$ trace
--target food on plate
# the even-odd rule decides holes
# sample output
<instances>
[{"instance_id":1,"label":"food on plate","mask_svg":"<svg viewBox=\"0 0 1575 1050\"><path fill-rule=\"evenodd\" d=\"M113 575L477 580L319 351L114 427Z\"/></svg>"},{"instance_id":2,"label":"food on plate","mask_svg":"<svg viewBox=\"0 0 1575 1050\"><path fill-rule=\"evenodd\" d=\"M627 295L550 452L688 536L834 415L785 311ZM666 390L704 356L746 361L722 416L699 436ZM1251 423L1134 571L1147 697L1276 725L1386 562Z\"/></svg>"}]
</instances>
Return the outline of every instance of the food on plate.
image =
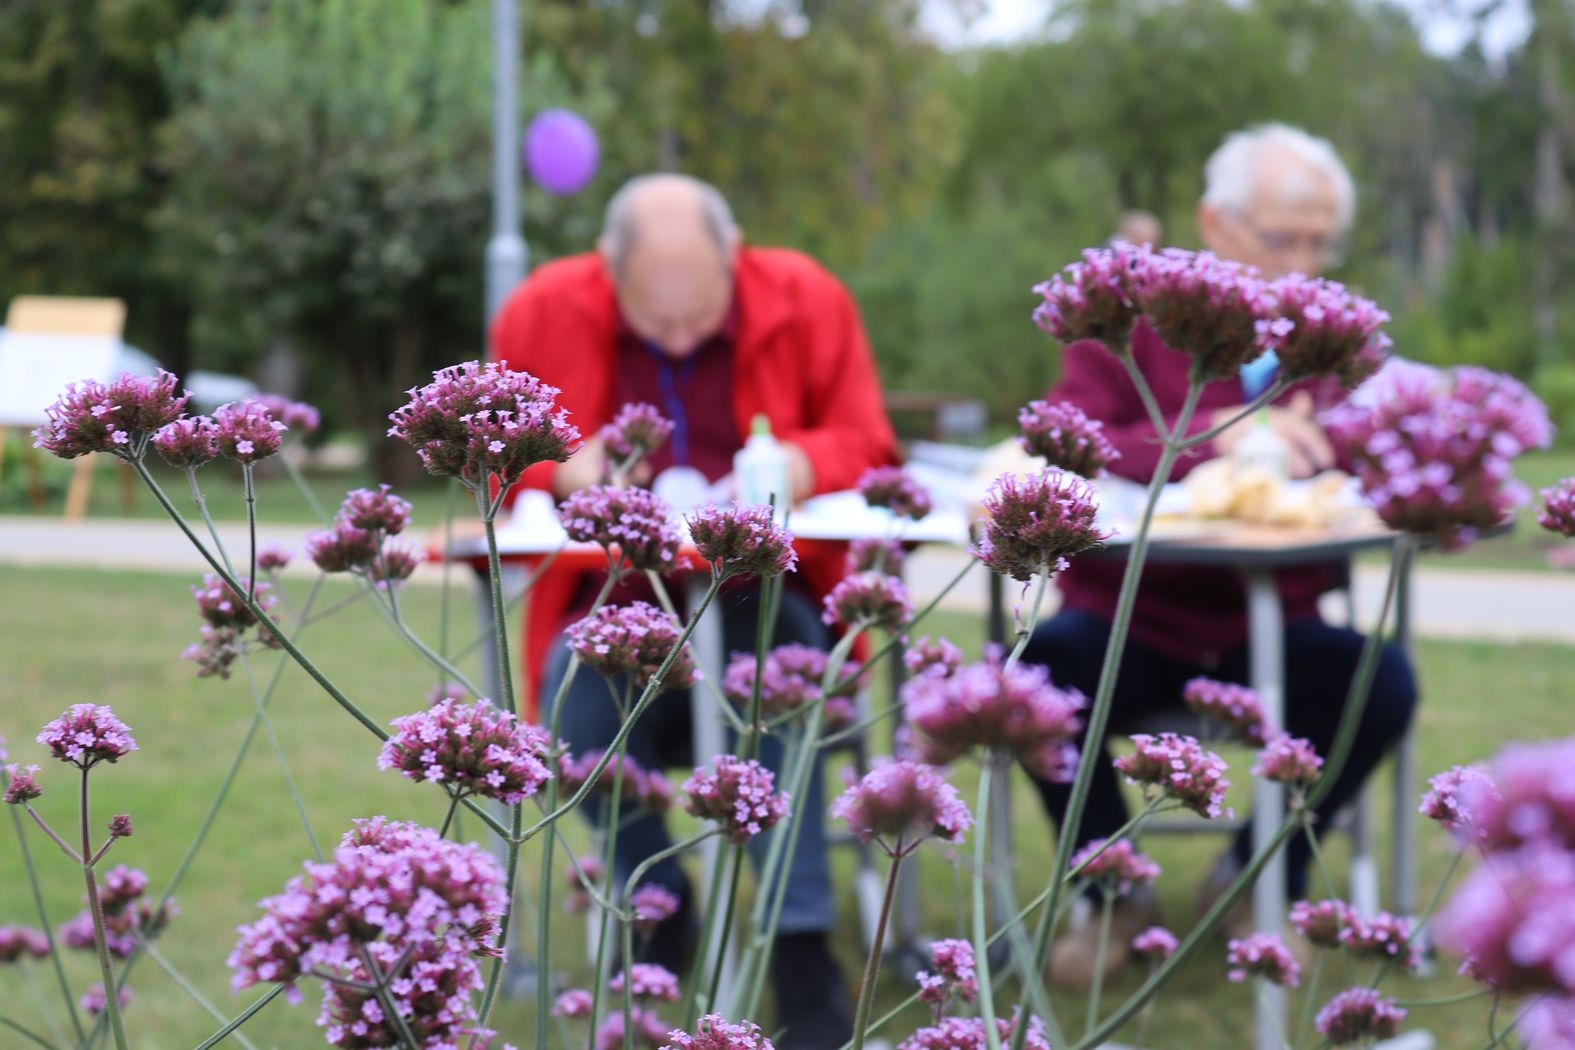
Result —
<instances>
[{"instance_id":1,"label":"food on plate","mask_svg":"<svg viewBox=\"0 0 1575 1050\"><path fill-rule=\"evenodd\" d=\"M1340 498L1349 476L1339 471L1327 471L1306 482L1286 482L1261 467L1237 464L1226 458L1218 458L1198 466L1189 473L1183 483L1189 497L1189 515L1196 518L1228 518L1253 523L1279 526L1317 528L1335 525L1348 517L1352 509Z\"/></svg>"}]
</instances>

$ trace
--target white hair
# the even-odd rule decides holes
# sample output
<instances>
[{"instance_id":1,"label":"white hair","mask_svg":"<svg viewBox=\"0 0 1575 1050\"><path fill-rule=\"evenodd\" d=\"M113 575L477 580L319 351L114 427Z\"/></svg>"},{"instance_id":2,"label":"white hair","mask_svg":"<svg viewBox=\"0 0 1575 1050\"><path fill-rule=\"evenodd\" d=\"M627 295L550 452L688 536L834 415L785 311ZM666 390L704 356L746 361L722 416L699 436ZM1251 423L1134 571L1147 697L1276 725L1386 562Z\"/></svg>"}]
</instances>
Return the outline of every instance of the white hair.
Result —
<instances>
[{"instance_id":1,"label":"white hair","mask_svg":"<svg viewBox=\"0 0 1575 1050\"><path fill-rule=\"evenodd\" d=\"M1230 134L1208 159L1204 167L1205 187L1202 203L1239 212L1248 207L1261 173L1260 161L1266 150L1283 149L1330 179L1335 193L1337 221L1341 230L1348 229L1354 216L1355 190L1352 178L1331 144L1300 129L1281 123L1268 123Z\"/></svg>"},{"instance_id":2,"label":"white hair","mask_svg":"<svg viewBox=\"0 0 1575 1050\"><path fill-rule=\"evenodd\" d=\"M638 236L638 224L631 210L632 201L643 188L657 182L675 181L696 191L701 205L702 221L707 232L724 252L730 247L738 231L731 208L720 191L709 183L689 175L673 173L649 173L631 178L611 197L606 209L602 234L604 250L614 272L621 272L624 263Z\"/></svg>"}]
</instances>

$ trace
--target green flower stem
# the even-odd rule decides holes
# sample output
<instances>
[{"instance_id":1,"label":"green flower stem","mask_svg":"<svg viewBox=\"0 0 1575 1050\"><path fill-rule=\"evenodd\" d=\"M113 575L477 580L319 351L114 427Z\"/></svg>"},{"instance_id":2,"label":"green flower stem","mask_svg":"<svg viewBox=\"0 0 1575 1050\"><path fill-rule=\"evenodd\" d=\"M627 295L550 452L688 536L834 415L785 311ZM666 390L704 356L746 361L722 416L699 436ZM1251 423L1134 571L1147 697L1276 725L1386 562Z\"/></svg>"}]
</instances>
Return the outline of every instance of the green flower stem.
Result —
<instances>
[{"instance_id":1,"label":"green flower stem","mask_svg":"<svg viewBox=\"0 0 1575 1050\"><path fill-rule=\"evenodd\" d=\"M711 953L711 945L715 937L721 904L719 888L731 857L727 844L722 844L717 850L712 862L712 869L707 885L712 888L706 899L706 907L701 926L701 934L690 969L690 990L685 998L683 1017L683 1027L688 1028L692 1027L698 1014L706 961ZM707 1008L715 1011L715 1003L707 1002Z\"/></svg>"},{"instance_id":2,"label":"green flower stem","mask_svg":"<svg viewBox=\"0 0 1575 1050\"><path fill-rule=\"evenodd\" d=\"M89 909L93 921L95 946L105 997L105 1013L118 1050L127 1050L127 1041L120 1014L117 986L109 953L103 908L99 895L96 877L91 862L84 860L82 869ZM81 856L86 859L92 853L89 796L89 766L81 768L81 784L79 797Z\"/></svg>"},{"instance_id":3,"label":"green flower stem","mask_svg":"<svg viewBox=\"0 0 1575 1050\"><path fill-rule=\"evenodd\" d=\"M11 812L11 817L42 930L48 942L51 962L79 1046L86 1046L86 1034L62 966L61 957L49 917L24 827L16 807L7 807ZM0 779L8 781L8 777L0 773Z\"/></svg>"},{"instance_id":4,"label":"green flower stem","mask_svg":"<svg viewBox=\"0 0 1575 1050\"><path fill-rule=\"evenodd\" d=\"M853 1040L854 1050L862 1050L865 1040L865 1031L872 1007L883 952L885 935L896 890L900 866L904 855L900 848L892 853L889 872L873 942L868 957L856 1011Z\"/></svg>"},{"instance_id":5,"label":"green flower stem","mask_svg":"<svg viewBox=\"0 0 1575 1050\"><path fill-rule=\"evenodd\" d=\"M219 535L214 521L211 516L196 477L196 467L187 467L186 472L192 497L206 526L215 549L219 554L226 568L234 575L232 563Z\"/></svg>"},{"instance_id":6,"label":"green flower stem","mask_svg":"<svg viewBox=\"0 0 1575 1050\"><path fill-rule=\"evenodd\" d=\"M1309 979L1305 988L1302 1015L1296 1030L1297 1034L1296 1046L1306 1045L1311 1036L1318 1000L1317 994L1319 989L1328 949L1317 947L1315 951Z\"/></svg>"},{"instance_id":7,"label":"green flower stem","mask_svg":"<svg viewBox=\"0 0 1575 1050\"><path fill-rule=\"evenodd\" d=\"M857 674L835 681L834 689L822 689L828 695L839 693L853 684L856 679L875 666L879 661L901 644L909 633L934 611L939 604L979 563L976 557L969 556L963 566L939 592L909 620L903 631L889 634L885 642L875 648L868 659L860 668Z\"/></svg>"},{"instance_id":8,"label":"green flower stem","mask_svg":"<svg viewBox=\"0 0 1575 1050\"><path fill-rule=\"evenodd\" d=\"M1101 892L1101 902L1099 938L1096 948L1092 979L1092 985L1087 1004L1085 1030L1090 1030L1097 1024L1100 1003L1103 994L1104 970L1111 930L1114 898L1110 890L1106 889Z\"/></svg>"},{"instance_id":9,"label":"green flower stem","mask_svg":"<svg viewBox=\"0 0 1575 1050\"><path fill-rule=\"evenodd\" d=\"M222 1028L196 1047L193 1050L211 1050L226 1039L282 993L286 987L282 984L276 984L245 1010L230 1021Z\"/></svg>"},{"instance_id":10,"label":"green flower stem","mask_svg":"<svg viewBox=\"0 0 1575 1050\"><path fill-rule=\"evenodd\" d=\"M485 695L470 678L454 664L428 645L416 635L398 614L391 588L388 594L389 605L385 605L380 601L374 601L374 605L386 616L390 624L407 643L444 675L458 682L474 697L480 697ZM377 588L369 581L363 580L363 585L369 595L375 599L378 597Z\"/></svg>"},{"instance_id":11,"label":"green flower stem","mask_svg":"<svg viewBox=\"0 0 1575 1050\"><path fill-rule=\"evenodd\" d=\"M1032 601L1026 621L1019 620L1016 643L1005 664L1008 669L1018 662L1030 641L1038 622L1049 580L1052 574L1051 566L1047 565L1044 571L1036 574L1037 580Z\"/></svg>"},{"instance_id":12,"label":"green flower stem","mask_svg":"<svg viewBox=\"0 0 1575 1050\"><path fill-rule=\"evenodd\" d=\"M372 958L368 949L364 945L359 947L359 953L368 973L373 979L373 993L390 1025L393 1027L402 1047L408 1050L422 1050L420 1043L410 1029L405 1019L399 1012L390 992L390 983L395 977L395 973L383 974Z\"/></svg>"},{"instance_id":13,"label":"green flower stem","mask_svg":"<svg viewBox=\"0 0 1575 1050\"><path fill-rule=\"evenodd\" d=\"M458 797L451 796L449 805L447 806L444 819L439 829L439 834L440 838L446 838L449 830L453 822L460 800Z\"/></svg>"},{"instance_id":14,"label":"green flower stem","mask_svg":"<svg viewBox=\"0 0 1575 1050\"><path fill-rule=\"evenodd\" d=\"M626 762L621 759L613 770L612 788L606 803L606 828L603 844L603 894L610 900L613 896L613 885L616 877L615 864L615 851L621 825L622 787ZM602 909L598 919L598 934L594 966L597 977L594 986L591 1026L593 1032L601 1023L600 1000L603 981L611 977L610 961L607 956L611 925L616 919L611 909ZM626 967L633 961L625 958ZM627 895L622 903L627 906Z\"/></svg>"},{"instance_id":15,"label":"green flower stem","mask_svg":"<svg viewBox=\"0 0 1575 1050\"><path fill-rule=\"evenodd\" d=\"M78 864L91 864L96 862L96 857L89 855L87 859L61 837L28 802L23 802L22 806L33 821L69 858Z\"/></svg>"},{"instance_id":16,"label":"green flower stem","mask_svg":"<svg viewBox=\"0 0 1575 1050\"><path fill-rule=\"evenodd\" d=\"M214 1020L222 1024L226 1019L225 1015L216 1008L155 946L151 941L139 933L137 937L138 947L162 969L192 1001L200 1007ZM238 1031L234 1036L235 1040L248 1050L257 1050L256 1045Z\"/></svg>"},{"instance_id":17,"label":"green flower stem","mask_svg":"<svg viewBox=\"0 0 1575 1050\"><path fill-rule=\"evenodd\" d=\"M247 512L249 539L249 559L250 565L247 580L247 598L249 604L255 604L256 590L257 539L256 532L256 498L252 462L243 461L242 466L243 482Z\"/></svg>"},{"instance_id":18,"label":"green flower stem","mask_svg":"<svg viewBox=\"0 0 1575 1050\"><path fill-rule=\"evenodd\" d=\"M752 686L745 731L741 734L738 749L738 755L746 760L755 758L762 733L761 714L764 667L771 639L774 635L775 618L781 595L781 578L777 577L765 582L757 612L755 655L755 673Z\"/></svg>"},{"instance_id":19,"label":"green flower stem","mask_svg":"<svg viewBox=\"0 0 1575 1050\"><path fill-rule=\"evenodd\" d=\"M716 963L709 983L705 1002L713 1005L719 996L727 949L744 864L742 851L728 843L718 851L728 856L731 867L730 884L717 934L719 941L715 952Z\"/></svg>"},{"instance_id":20,"label":"green flower stem","mask_svg":"<svg viewBox=\"0 0 1575 1050\"><path fill-rule=\"evenodd\" d=\"M724 577L713 576L712 581L677 642L664 659L627 718L599 760L588 773L585 782L569 799L523 832L520 841L528 841L566 813L576 808L595 787L597 779L615 754L622 752L633 726L662 690L664 681L679 653L694 631L695 626L718 592Z\"/></svg>"},{"instance_id":21,"label":"green flower stem","mask_svg":"<svg viewBox=\"0 0 1575 1050\"><path fill-rule=\"evenodd\" d=\"M1149 535L1158 499L1179 455L1178 438L1187 432L1203 390L1201 384L1190 384L1173 432L1167 437L1147 493L1145 505L1126 564L1096 693L1089 715L1084 740L1097 742L1104 739L1149 542ZM1080 762L1066 811L1060 823L1055 860L1051 876L1049 906L1041 913L1035 937L1034 973L1042 972L1048 953L1054 917L1058 910L1063 874L1067 870L1092 783L1095 762ZM1013 1034L1012 1050L1022 1050L1026 1036L1026 1023ZM1148 386L1134 365L1131 370L1140 391Z\"/></svg>"},{"instance_id":22,"label":"green flower stem","mask_svg":"<svg viewBox=\"0 0 1575 1050\"><path fill-rule=\"evenodd\" d=\"M512 714L517 713L515 690L509 653L510 645L507 614L502 591L501 564L497 540L495 522L497 501L488 501L482 490L477 490L477 498L485 528L494 636L496 640L496 655L504 709Z\"/></svg>"},{"instance_id":23,"label":"green flower stem","mask_svg":"<svg viewBox=\"0 0 1575 1050\"><path fill-rule=\"evenodd\" d=\"M447 654L450 650L451 606L450 593L454 562L447 554L452 545L453 529L456 513L457 494L460 486L450 477L445 486L445 507L442 525L442 548L444 555L441 566L441 586L439 600L439 651ZM446 683L440 679L440 686Z\"/></svg>"},{"instance_id":24,"label":"green flower stem","mask_svg":"<svg viewBox=\"0 0 1575 1050\"><path fill-rule=\"evenodd\" d=\"M1495 994L1493 989L1488 987L1482 987L1451 995L1433 998L1409 1000L1398 1000L1396 1004L1406 1009L1425 1008L1450 1005L1490 996Z\"/></svg>"},{"instance_id":25,"label":"green flower stem","mask_svg":"<svg viewBox=\"0 0 1575 1050\"><path fill-rule=\"evenodd\" d=\"M59 1050L55 1045L43 1037L7 1017L0 1016L0 1025L13 1030L36 1045L43 1047L47 1050Z\"/></svg>"},{"instance_id":26,"label":"green flower stem","mask_svg":"<svg viewBox=\"0 0 1575 1050\"><path fill-rule=\"evenodd\" d=\"M496 948L500 954L493 962L480 1007L477 1027L485 1027L497 997L506 960L518 873L520 851L523 840L519 833L522 824L523 810L519 804L510 808L511 828L506 837L505 890L506 895L504 911L500 919ZM545 980L545 973L541 973L538 979ZM541 965L547 965L543 959Z\"/></svg>"},{"instance_id":27,"label":"green flower stem","mask_svg":"<svg viewBox=\"0 0 1575 1050\"><path fill-rule=\"evenodd\" d=\"M1184 436L1180 446L1184 449L1190 449L1212 440L1224 431L1265 408L1291 385L1287 380L1280 378L1223 423L1212 426L1196 435Z\"/></svg>"},{"instance_id":28,"label":"green flower stem","mask_svg":"<svg viewBox=\"0 0 1575 1050\"><path fill-rule=\"evenodd\" d=\"M320 862L323 858L323 854L313 829L302 798L289 767L283 748L277 736L262 697L258 690L247 655L243 652L240 657L244 675L253 698L257 716L261 721L269 739L281 772L314 856Z\"/></svg>"},{"instance_id":29,"label":"green flower stem","mask_svg":"<svg viewBox=\"0 0 1575 1050\"><path fill-rule=\"evenodd\" d=\"M291 480L302 495L316 519L320 522L325 522L329 519L326 510L290 455L281 454L279 458ZM305 442L297 442L295 447L301 447Z\"/></svg>"},{"instance_id":30,"label":"green flower stem","mask_svg":"<svg viewBox=\"0 0 1575 1050\"><path fill-rule=\"evenodd\" d=\"M987 922L984 885L988 859L989 817L988 813L992 782L996 763L994 755L987 753L981 768L978 801L975 813L974 868L972 875L972 938L979 989L978 1004L988 1050L1000 1050L1000 1038L997 1030L993 988L988 955L989 942L986 934ZM1026 1031L1028 1019L1024 1016L1017 1028ZM1032 974L1024 974L1024 980L1033 980Z\"/></svg>"},{"instance_id":31,"label":"green flower stem","mask_svg":"<svg viewBox=\"0 0 1575 1050\"><path fill-rule=\"evenodd\" d=\"M824 735L817 745L820 749L829 749L846 739L862 734L865 730L895 717L900 717L904 712L899 702L893 702L881 712L856 722L834 733Z\"/></svg>"},{"instance_id":32,"label":"green flower stem","mask_svg":"<svg viewBox=\"0 0 1575 1050\"><path fill-rule=\"evenodd\" d=\"M1168 424L1147 380L1129 352L1111 347L1111 353L1122 365L1131 379L1148 414L1149 420L1157 435L1165 435L1168 431Z\"/></svg>"},{"instance_id":33,"label":"green flower stem","mask_svg":"<svg viewBox=\"0 0 1575 1050\"><path fill-rule=\"evenodd\" d=\"M1457 872L1463 858L1463 852L1456 851L1443 878L1435 889L1434 893L1427 906L1415 922L1408 940L1414 943L1424 930L1442 902L1443 897ZM1370 987L1377 988L1397 961L1392 957L1387 957L1381 961L1370 983Z\"/></svg>"},{"instance_id":34,"label":"green flower stem","mask_svg":"<svg viewBox=\"0 0 1575 1050\"><path fill-rule=\"evenodd\" d=\"M1269 1008L1265 990L1268 982L1261 978L1253 979L1254 990L1254 996L1260 1009L1271 1014L1275 1012ZM1276 1015L1275 1022L1275 1033L1283 1050L1292 1050L1292 1049L1280 1018Z\"/></svg>"}]
</instances>

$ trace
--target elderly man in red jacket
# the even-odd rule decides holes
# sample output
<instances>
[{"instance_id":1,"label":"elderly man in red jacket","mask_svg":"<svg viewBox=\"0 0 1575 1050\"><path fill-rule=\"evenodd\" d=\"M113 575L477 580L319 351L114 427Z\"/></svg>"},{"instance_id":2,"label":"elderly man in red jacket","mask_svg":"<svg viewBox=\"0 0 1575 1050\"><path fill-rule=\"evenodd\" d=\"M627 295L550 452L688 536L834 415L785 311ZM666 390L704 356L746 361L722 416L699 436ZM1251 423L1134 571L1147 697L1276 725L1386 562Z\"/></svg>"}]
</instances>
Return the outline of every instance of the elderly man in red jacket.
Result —
<instances>
[{"instance_id":1,"label":"elderly man in red jacket","mask_svg":"<svg viewBox=\"0 0 1575 1050\"><path fill-rule=\"evenodd\" d=\"M1221 257L1253 265L1272 278L1294 271L1316 274L1330 262L1350 224L1355 201L1352 180L1328 143L1285 125L1269 125L1230 135L1208 162L1197 224L1206 247ZM1150 565L1144 573L1114 697L1112 725L1179 703L1185 682L1198 676L1244 683L1249 676L1244 586L1231 571ZM1364 640L1356 631L1327 624L1319 617L1318 596L1331 587L1331 566L1313 565L1282 571L1278 580L1285 614L1285 729L1327 755ZM1062 609L1033 638L1025 657L1047 665L1057 683L1095 694L1124 567L1108 561L1082 559L1058 576ZM1105 425L1104 432L1120 454L1112 473L1147 484L1160 454L1147 412L1123 366L1099 345L1080 343L1065 347L1061 379L1046 398L1071 401ZM1404 735L1417 699L1414 678L1404 653L1385 646L1351 756L1318 813L1320 829L1337 810L1352 801L1387 749ZM1268 421L1286 445L1293 476L1304 477L1336 465L1332 448L1314 417L1340 396L1337 384L1295 384L1267 410ZM1175 419L1188 386L1189 358L1141 326L1134 332L1131 351L1168 419ZM1084 749L1096 770L1083 820L1075 832L1079 845L1117 833L1128 815L1103 741ZM1192 429L1198 434L1232 417L1271 381L1275 362L1261 359L1244 368L1240 378L1208 384ZM1097 958L1098 923L1078 924L1054 946L1048 978L1055 983L1084 989L1091 984ZM1107 975L1126 962L1132 937L1157 920L1152 896L1138 893L1117 905L1105 965ZM1250 827L1244 829L1205 881L1201 900L1211 903L1251 856ZM1226 431L1175 466L1176 480L1210 457L1228 455L1255 423L1249 420ZM1289 893L1305 897L1310 844L1301 836L1288 844ZM1038 785L1053 819L1064 812L1071 794L1067 785ZM1226 920L1226 933L1239 938L1252 930L1246 899Z\"/></svg>"},{"instance_id":2,"label":"elderly man in red jacket","mask_svg":"<svg viewBox=\"0 0 1575 1050\"><path fill-rule=\"evenodd\" d=\"M852 298L836 279L806 256L789 250L745 247L723 196L713 187L683 175L646 175L630 181L611 201L598 251L540 267L507 301L492 333L494 357L562 389L561 402L583 434L594 434L624 403L649 402L675 423L674 433L649 461L650 474L687 466L714 483L727 475L756 415L765 415L787 455L793 499L852 487L867 468L895 462L896 448L868 343ZM818 774L808 798L794 801L805 813L772 961L783 1047L822 1048L841 1045L850 1035L846 996L827 936L836 921L820 817L824 810ZM560 576L545 578L532 595L527 631L526 674L544 668L541 697L554 695L569 662L560 632L588 609L600 580ZM841 575L841 550L803 552L799 573L785 586L773 644L795 642L825 648L829 639L818 617L818 600ZM683 755L690 737L689 699L671 691L650 708L628 740L631 756L648 769L713 757ZM571 682L560 718L560 732L575 752L605 747L619 726L607 688L586 671ZM654 866L647 878L679 894L683 907L651 940L648 958L677 971L694 944L695 921L689 883L676 860ZM568 463L539 465L523 482L560 497L602 480L605 451L594 437ZM617 867L625 873L670 842L659 816L628 814L617 841ZM753 651L758 589L723 592L724 632L728 650ZM613 601L650 597L640 586L627 586ZM781 752L772 740L761 756L773 768Z\"/></svg>"}]
</instances>

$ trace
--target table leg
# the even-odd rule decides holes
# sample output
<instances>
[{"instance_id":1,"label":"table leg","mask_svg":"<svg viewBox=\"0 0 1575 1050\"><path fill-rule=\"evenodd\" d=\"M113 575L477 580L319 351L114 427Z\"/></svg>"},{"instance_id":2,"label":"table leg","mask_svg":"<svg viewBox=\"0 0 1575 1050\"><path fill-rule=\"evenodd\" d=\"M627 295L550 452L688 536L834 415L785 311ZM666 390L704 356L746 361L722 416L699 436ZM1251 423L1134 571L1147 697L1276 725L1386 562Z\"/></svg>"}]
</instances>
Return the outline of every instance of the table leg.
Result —
<instances>
[{"instance_id":1,"label":"table leg","mask_svg":"<svg viewBox=\"0 0 1575 1050\"><path fill-rule=\"evenodd\" d=\"M691 689L692 741L694 761L697 767L705 765L728 751L724 719L715 708L702 681L697 680ZM713 602L699 619L690 638L696 665L711 682L720 684L725 672L726 658L720 602ZM717 1002L727 1001L736 978L736 958L729 942L719 982ZM709 586L709 579L705 574L692 573L687 576L686 590L689 609L697 609ZM721 848L721 840L713 835L699 846L702 871L709 875L714 869L717 851ZM713 942L703 972L714 972L718 943ZM726 885L718 886L702 886L702 896L726 891Z\"/></svg>"},{"instance_id":2,"label":"table leg","mask_svg":"<svg viewBox=\"0 0 1575 1050\"><path fill-rule=\"evenodd\" d=\"M1417 853L1417 779L1414 726L1396 745L1394 773L1394 843L1392 907L1396 915L1409 916L1416 915ZM1408 566L1403 577L1398 582L1395 617L1395 644L1410 657L1411 653L1411 574ZM1425 942L1422 946L1425 967L1431 967L1429 947Z\"/></svg>"},{"instance_id":3,"label":"table leg","mask_svg":"<svg viewBox=\"0 0 1575 1050\"><path fill-rule=\"evenodd\" d=\"M1283 611L1273 571L1250 571L1247 578L1252 686L1258 693L1271 726L1284 728L1284 684ZM1253 891L1254 927L1260 931L1280 933L1286 912L1285 887L1286 863L1283 849L1276 852L1259 875ZM1282 1046L1287 1014L1285 990L1260 979L1255 1008L1256 1050L1274 1050ZM1284 816L1283 786L1260 778L1254 784L1253 840L1255 852L1272 840Z\"/></svg>"}]
</instances>

